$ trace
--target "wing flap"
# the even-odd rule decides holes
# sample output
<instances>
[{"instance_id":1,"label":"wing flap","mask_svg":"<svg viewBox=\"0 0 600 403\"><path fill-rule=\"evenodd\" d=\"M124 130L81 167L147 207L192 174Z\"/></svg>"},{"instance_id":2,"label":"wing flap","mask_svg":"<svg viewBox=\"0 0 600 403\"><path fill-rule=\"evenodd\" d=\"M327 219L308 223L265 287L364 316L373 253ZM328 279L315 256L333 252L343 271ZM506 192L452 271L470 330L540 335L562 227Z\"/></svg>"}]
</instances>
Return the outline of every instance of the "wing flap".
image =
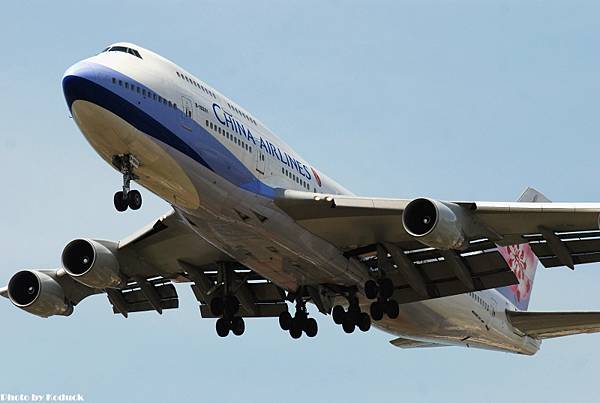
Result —
<instances>
[{"instance_id":1,"label":"wing flap","mask_svg":"<svg viewBox=\"0 0 600 403\"><path fill-rule=\"evenodd\" d=\"M573 260L573 264L580 264L600 262L600 231L595 230L593 231L565 232L559 232L555 234L559 238ZM563 264L550 244L541 234L535 234L525 237L530 244L534 252L538 257L541 263L547 268L563 266Z\"/></svg>"},{"instance_id":2,"label":"wing flap","mask_svg":"<svg viewBox=\"0 0 600 403\"><path fill-rule=\"evenodd\" d=\"M543 339L559 337L577 334L600 332L600 312L523 312L507 311L507 315L513 327L523 334L534 338Z\"/></svg>"},{"instance_id":3,"label":"wing flap","mask_svg":"<svg viewBox=\"0 0 600 403\"><path fill-rule=\"evenodd\" d=\"M165 309L174 309L179 307L178 295L176 290L170 280L159 277L153 279L130 282L127 287L121 290L111 290L108 294L109 301L113 306L113 312L116 314L121 314L125 316L129 313L155 310L161 313ZM141 286L141 281L147 282L147 287Z\"/></svg>"}]
</instances>

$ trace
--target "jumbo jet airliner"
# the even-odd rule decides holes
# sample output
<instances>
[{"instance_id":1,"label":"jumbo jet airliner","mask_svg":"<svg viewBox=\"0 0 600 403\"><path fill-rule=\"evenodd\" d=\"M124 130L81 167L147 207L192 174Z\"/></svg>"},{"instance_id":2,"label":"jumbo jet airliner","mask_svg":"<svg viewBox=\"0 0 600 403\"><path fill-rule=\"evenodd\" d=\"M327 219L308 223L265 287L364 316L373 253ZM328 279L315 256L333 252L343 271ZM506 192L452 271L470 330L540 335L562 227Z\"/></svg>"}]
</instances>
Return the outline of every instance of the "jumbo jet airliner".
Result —
<instances>
[{"instance_id":1,"label":"jumbo jet airliner","mask_svg":"<svg viewBox=\"0 0 600 403\"><path fill-rule=\"evenodd\" d=\"M119 241L74 239L62 250L61 267L55 270L25 270L15 273L0 293L18 307L37 316L69 315L86 296L106 294L114 312L123 316L142 311L159 312L178 307L178 295L173 283L189 283L198 301L202 318L216 318L216 331L220 337L244 334L247 317L278 317L279 326L293 338L314 337L318 331L317 321L305 309L308 301L347 332L368 331L372 324L394 336L390 343L401 348L464 346L533 355L545 338L600 331L600 312L527 312L538 260L546 267L564 266L574 269L575 265L600 261L599 203L552 203L536 190L528 188L517 202L443 201L425 197L412 200L355 196L295 152L248 111L178 65L142 47L128 43L117 43L67 69L61 82L71 116L94 150L123 177L122 187L114 196L114 206L120 212L141 208L142 194L130 186L134 181L168 202L174 209L131 236Z\"/></svg>"}]
</instances>

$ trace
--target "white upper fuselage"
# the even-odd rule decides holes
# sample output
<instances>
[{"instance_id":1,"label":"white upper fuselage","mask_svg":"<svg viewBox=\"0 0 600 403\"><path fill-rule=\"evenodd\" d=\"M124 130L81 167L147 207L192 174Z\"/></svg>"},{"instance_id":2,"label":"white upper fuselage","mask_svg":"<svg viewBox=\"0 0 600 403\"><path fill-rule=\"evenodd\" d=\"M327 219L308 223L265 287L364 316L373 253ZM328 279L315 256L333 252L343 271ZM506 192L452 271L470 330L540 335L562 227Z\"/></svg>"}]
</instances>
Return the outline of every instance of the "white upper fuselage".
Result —
<instances>
[{"instance_id":1,"label":"white upper fuselage","mask_svg":"<svg viewBox=\"0 0 600 403\"><path fill-rule=\"evenodd\" d=\"M369 276L352 265L338 249L304 229L276 207L273 202L278 193L287 189L322 194L351 194L346 189L319 171L300 156L251 114L204 82L163 57L133 44L119 43L117 50L106 51L76 64L65 73L63 88L74 119L94 149L109 163L116 154L134 154L141 165L136 171L137 182L167 201L185 218L196 233L233 258L284 288L292 290L303 284L362 284ZM540 347L538 341L515 334L506 318L505 309L516 309L497 290L484 291L402 305L398 319L379 321L378 326L400 337L443 344L463 345L532 354Z\"/></svg>"}]
</instances>

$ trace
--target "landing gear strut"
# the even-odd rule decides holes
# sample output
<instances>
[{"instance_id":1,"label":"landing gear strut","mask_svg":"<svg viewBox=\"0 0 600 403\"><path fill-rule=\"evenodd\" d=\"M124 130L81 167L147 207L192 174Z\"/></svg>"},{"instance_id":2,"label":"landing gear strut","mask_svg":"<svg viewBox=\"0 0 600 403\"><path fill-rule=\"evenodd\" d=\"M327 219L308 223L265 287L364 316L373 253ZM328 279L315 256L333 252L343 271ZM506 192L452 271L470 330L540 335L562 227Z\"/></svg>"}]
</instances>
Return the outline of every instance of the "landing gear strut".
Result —
<instances>
[{"instance_id":1,"label":"landing gear strut","mask_svg":"<svg viewBox=\"0 0 600 403\"><path fill-rule=\"evenodd\" d=\"M391 298L393 294L394 288L393 282L388 278L382 278L377 281L373 280L368 280L365 284L365 293L368 299L377 299L370 305L370 313L373 320L378 321L382 319L385 313L391 319L396 319L399 314L399 306L397 302Z\"/></svg>"},{"instance_id":2,"label":"landing gear strut","mask_svg":"<svg viewBox=\"0 0 600 403\"><path fill-rule=\"evenodd\" d=\"M361 331L365 332L369 330L371 326L371 319L367 313L361 311L358 300L355 293L351 293L347 298L349 304L347 312L341 305L335 305L332 311L332 316L335 323L342 326L345 333L353 333L357 326Z\"/></svg>"},{"instance_id":3,"label":"landing gear strut","mask_svg":"<svg viewBox=\"0 0 600 403\"><path fill-rule=\"evenodd\" d=\"M114 205L117 211L122 212L126 211L128 207L133 210L138 210L142 204L142 196L138 190L131 190L130 185L131 181L137 179L137 176L133 172L135 168L139 167L139 162L132 154L126 154L124 155L117 155L113 157L113 165L123 174L123 182L122 191L116 192L114 196Z\"/></svg>"},{"instance_id":4,"label":"landing gear strut","mask_svg":"<svg viewBox=\"0 0 600 403\"><path fill-rule=\"evenodd\" d=\"M316 320L308 317L308 313L306 309L306 302L300 293L296 295L295 303L296 301L296 311L293 317L291 315L288 311L282 312L279 316L279 323L282 330L289 332L291 337L298 340L302 335L303 331L308 337L315 337L318 332L318 326Z\"/></svg>"}]
</instances>

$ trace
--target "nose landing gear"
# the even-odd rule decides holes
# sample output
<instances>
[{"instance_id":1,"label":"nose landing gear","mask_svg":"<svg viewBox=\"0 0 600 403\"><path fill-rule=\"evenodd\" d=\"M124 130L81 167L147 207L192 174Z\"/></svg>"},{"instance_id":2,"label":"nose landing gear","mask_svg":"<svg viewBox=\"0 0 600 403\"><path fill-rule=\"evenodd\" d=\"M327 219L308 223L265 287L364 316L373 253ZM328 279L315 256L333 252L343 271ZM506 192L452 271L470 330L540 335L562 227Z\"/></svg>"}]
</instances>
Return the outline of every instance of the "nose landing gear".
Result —
<instances>
[{"instance_id":1,"label":"nose landing gear","mask_svg":"<svg viewBox=\"0 0 600 403\"><path fill-rule=\"evenodd\" d=\"M114 205L117 211L122 212L126 211L128 207L133 210L137 210L141 208L142 202L142 198L141 193L137 190L131 190L130 185L131 181L139 178L133 173L134 169L139 167L139 161L131 154L113 156L113 165L123 174L123 182L122 191L116 192L114 196Z\"/></svg>"}]
</instances>

